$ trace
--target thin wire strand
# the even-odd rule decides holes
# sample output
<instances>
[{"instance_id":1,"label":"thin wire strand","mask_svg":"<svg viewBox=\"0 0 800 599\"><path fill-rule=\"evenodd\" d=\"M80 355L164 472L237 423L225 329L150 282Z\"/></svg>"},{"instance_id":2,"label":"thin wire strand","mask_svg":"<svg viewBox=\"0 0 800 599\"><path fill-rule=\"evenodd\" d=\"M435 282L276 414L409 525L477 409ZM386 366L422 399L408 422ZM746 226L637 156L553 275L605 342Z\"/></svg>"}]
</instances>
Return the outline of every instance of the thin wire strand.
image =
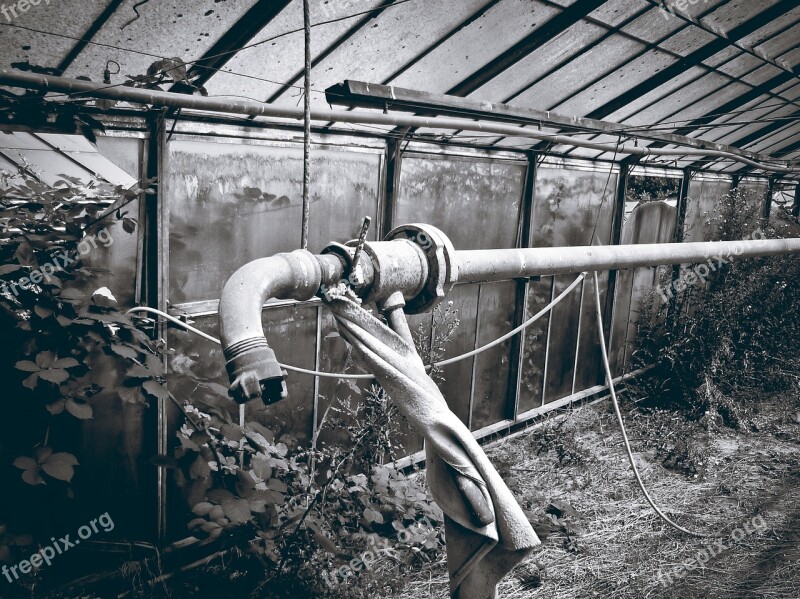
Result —
<instances>
[{"instance_id":1,"label":"thin wire strand","mask_svg":"<svg viewBox=\"0 0 800 599\"><path fill-rule=\"evenodd\" d=\"M539 312L524 323L496 340L474 350L456 357L435 363L434 366L441 367L469 358L484 352L502 343L530 326L549 312L585 279L588 273L582 273L568 288ZM147 307L136 307L129 310L126 314L144 312L157 315L193 333L218 345L222 345L220 340L160 310ZM287 370L303 374L325 378L365 380L373 380L375 376L368 374L364 375L322 372L288 365L280 364L281 367Z\"/></svg>"}]
</instances>

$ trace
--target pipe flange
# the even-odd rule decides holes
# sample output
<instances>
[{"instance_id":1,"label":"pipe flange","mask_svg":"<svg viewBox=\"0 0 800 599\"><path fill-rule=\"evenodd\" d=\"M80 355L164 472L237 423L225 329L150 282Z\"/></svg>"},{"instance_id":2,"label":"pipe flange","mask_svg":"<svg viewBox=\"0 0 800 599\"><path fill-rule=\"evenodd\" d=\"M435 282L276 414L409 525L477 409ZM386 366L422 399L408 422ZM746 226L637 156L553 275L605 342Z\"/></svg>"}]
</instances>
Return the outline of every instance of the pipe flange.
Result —
<instances>
[{"instance_id":1,"label":"pipe flange","mask_svg":"<svg viewBox=\"0 0 800 599\"><path fill-rule=\"evenodd\" d=\"M429 271L427 282L421 292L407 302L405 312L411 314L418 314L431 310L443 300L458 280L458 266L454 246L446 235L436 227L426 224L411 223L402 225L392 230L386 237L386 241L401 239L407 239L416 244L420 248L427 259Z\"/></svg>"}]
</instances>

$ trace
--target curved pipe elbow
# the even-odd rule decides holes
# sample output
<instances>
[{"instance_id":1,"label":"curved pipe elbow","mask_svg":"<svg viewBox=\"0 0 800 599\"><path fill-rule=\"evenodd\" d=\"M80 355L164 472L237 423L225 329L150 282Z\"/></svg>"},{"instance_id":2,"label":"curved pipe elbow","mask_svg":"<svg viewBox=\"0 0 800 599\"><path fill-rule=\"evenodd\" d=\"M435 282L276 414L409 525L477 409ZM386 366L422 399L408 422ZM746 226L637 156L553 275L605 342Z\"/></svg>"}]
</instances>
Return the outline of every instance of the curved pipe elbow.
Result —
<instances>
[{"instance_id":1,"label":"curved pipe elbow","mask_svg":"<svg viewBox=\"0 0 800 599\"><path fill-rule=\"evenodd\" d=\"M260 397L268 404L279 401L287 396L285 376L272 349L268 345L262 325L262 308L269 299L292 299L301 301L313 298L321 286L323 273L321 264L315 256L306 250L298 250L291 253L284 253L250 262L241 268L226 282L220 299L219 312L220 332L227 370L231 384L231 394L240 404Z\"/></svg>"}]
</instances>

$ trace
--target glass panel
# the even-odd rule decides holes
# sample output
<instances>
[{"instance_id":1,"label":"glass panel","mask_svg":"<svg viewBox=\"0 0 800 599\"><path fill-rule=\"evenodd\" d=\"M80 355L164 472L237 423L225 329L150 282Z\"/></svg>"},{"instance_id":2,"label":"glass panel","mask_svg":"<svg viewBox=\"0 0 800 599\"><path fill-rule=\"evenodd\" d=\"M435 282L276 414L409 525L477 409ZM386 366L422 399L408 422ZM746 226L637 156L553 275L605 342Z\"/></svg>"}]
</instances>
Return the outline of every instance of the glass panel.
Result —
<instances>
[{"instance_id":1,"label":"glass panel","mask_svg":"<svg viewBox=\"0 0 800 599\"><path fill-rule=\"evenodd\" d=\"M107 159L127 173L138 180L141 180L141 169L143 157L143 140L134 138L125 138L102 136L97 138L97 150Z\"/></svg>"},{"instance_id":2,"label":"glass panel","mask_svg":"<svg viewBox=\"0 0 800 599\"><path fill-rule=\"evenodd\" d=\"M394 224L422 222L437 226L450 238L457 250L511 248L516 246L520 208L527 166L499 161L412 156L403 157L398 196L395 208Z\"/></svg>"},{"instance_id":3,"label":"glass panel","mask_svg":"<svg viewBox=\"0 0 800 599\"><path fill-rule=\"evenodd\" d=\"M443 359L447 359L471 351L475 348L478 301L478 285L457 285L448 296L448 301L452 301L452 307L458 311L459 326L445 347ZM472 385L473 357L456 362L443 368L444 382L438 381L440 388L452 411L466 424L469 419L469 407Z\"/></svg>"},{"instance_id":4,"label":"glass panel","mask_svg":"<svg viewBox=\"0 0 800 599\"><path fill-rule=\"evenodd\" d=\"M534 247L549 247L599 245L609 245L618 176L614 173L576 171L547 167L538 170L533 214ZM592 304L581 304L581 288L579 287L553 309L547 366L545 397L546 402L557 400L573 392L573 380L584 382L592 376L592 370L575 377L575 363L581 309L590 313ZM553 297L563 292L574 280L576 275L555 276ZM586 339L587 348L582 357L585 362L591 363L591 350L598 347Z\"/></svg>"},{"instance_id":5,"label":"glass panel","mask_svg":"<svg viewBox=\"0 0 800 599\"><path fill-rule=\"evenodd\" d=\"M363 373L362 369L355 365L350 346L340 337L333 317L328 310L322 309L320 371L332 372ZM318 402L318 423L321 421L329 407L341 405L335 400L345 400L349 397L353 406L361 400L363 391L372 385L371 381L320 378ZM404 449L397 453L397 458L401 458L421 450L423 446L423 441L421 436L412 431L406 419L402 417L398 419L398 432L397 439ZM417 335L421 327L425 339L429 339L431 314L406 316L413 334ZM319 435L320 444L331 442L345 443L349 437L345 431L327 428Z\"/></svg>"},{"instance_id":6,"label":"glass panel","mask_svg":"<svg viewBox=\"0 0 800 599\"><path fill-rule=\"evenodd\" d=\"M626 370L635 347L635 338L642 302L658 282L657 268L640 268L619 271L616 286L616 293L609 359L615 376L621 375ZM621 241L622 245L644 243L670 243L673 238L677 215L677 208L664 202L651 202L637 205L633 210L623 226ZM660 301L657 296L655 301Z\"/></svg>"},{"instance_id":7,"label":"glass panel","mask_svg":"<svg viewBox=\"0 0 800 599\"><path fill-rule=\"evenodd\" d=\"M716 202L731 190L731 182L722 181L694 180L689 183L684 232L684 242L712 241L717 239L716 233L710 229L710 215L714 214Z\"/></svg>"},{"instance_id":8,"label":"glass panel","mask_svg":"<svg viewBox=\"0 0 800 599\"><path fill-rule=\"evenodd\" d=\"M252 260L299 248L301 239L302 187L302 148L291 148L211 143L204 141L177 141L170 144L167 183L170 217L170 300L173 304L218 298L225 280L242 265ZM332 241L348 241L356 236L364 215L377 216L377 208L380 156L373 154L314 149L311 198L310 249L317 252Z\"/></svg>"},{"instance_id":9,"label":"glass panel","mask_svg":"<svg viewBox=\"0 0 800 599\"><path fill-rule=\"evenodd\" d=\"M519 412L522 413L542 406L542 401L545 363L550 315L546 314L524 331L523 365L521 371L521 383L519 403ZM527 320L540 311L550 302L553 288L553 277L544 277L539 281L530 281L528 292L528 303L525 318Z\"/></svg>"},{"instance_id":10,"label":"glass panel","mask_svg":"<svg viewBox=\"0 0 800 599\"><path fill-rule=\"evenodd\" d=\"M513 415L508 405L509 363L511 352L512 338L503 343L476 356L476 372L473 399L472 430L476 430L509 418ZM507 333L514 327L516 292L516 282L508 281L499 283L482 285L479 304L480 322L478 338L478 347L487 344Z\"/></svg>"}]
</instances>

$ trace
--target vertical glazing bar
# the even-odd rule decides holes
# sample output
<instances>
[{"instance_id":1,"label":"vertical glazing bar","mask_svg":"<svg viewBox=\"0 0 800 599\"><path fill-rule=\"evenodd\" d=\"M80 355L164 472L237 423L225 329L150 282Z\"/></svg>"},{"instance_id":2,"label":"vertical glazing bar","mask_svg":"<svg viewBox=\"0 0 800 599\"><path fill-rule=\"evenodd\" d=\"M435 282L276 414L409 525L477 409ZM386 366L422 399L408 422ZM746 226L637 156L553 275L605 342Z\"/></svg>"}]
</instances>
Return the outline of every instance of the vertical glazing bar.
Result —
<instances>
[{"instance_id":1,"label":"vertical glazing bar","mask_svg":"<svg viewBox=\"0 0 800 599\"><path fill-rule=\"evenodd\" d=\"M792 215L796 217L800 217L800 184L798 184L795 189L795 196L794 203L792 211Z\"/></svg>"},{"instance_id":2,"label":"vertical glazing bar","mask_svg":"<svg viewBox=\"0 0 800 599\"><path fill-rule=\"evenodd\" d=\"M618 246L621 242L627 192L630 176L635 160L624 159L620 163L620 169L613 213L610 244ZM618 275L618 270L611 270L607 273L609 278L604 311L604 337L612 343L613 330L612 326L616 301L616 294ZM597 384L602 384L604 380L602 368L598 368L598 375ZM598 353L597 358L598 366L602 366L602 357ZM582 299L586 283L584 279L582 291ZM582 310L583 304L583 298L580 305ZM576 360L576 373L578 365Z\"/></svg>"},{"instance_id":3,"label":"vertical glazing bar","mask_svg":"<svg viewBox=\"0 0 800 599\"><path fill-rule=\"evenodd\" d=\"M474 399L478 361L478 356L472 358L472 364L470 386L469 392L468 415L467 427L472 431ZM480 306L483 284L478 284L478 291L476 317L476 326L474 339L473 350L478 348L480 341L481 317L481 311Z\"/></svg>"},{"instance_id":4,"label":"vertical glazing bar","mask_svg":"<svg viewBox=\"0 0 800 599\"><path fill-rule=\"evenodd\" d=\"M768 183L767 190L763 201L762 214L762 218L769 220L771 213L772 202L776 180L775 177L770 177Z\"/></svg>"},{"instance_id":5,"label":"vertical glazing bar","mask_svg":"<svg viewBox=\"0 0 800 599\"><path fill-rule=\"evenodd\" d=\"M552 332L553 315L552 317L552 310L548 317L548 321L547 336L545 346L545 360L543 370L542 396L541 407L545 406L546 401L548 373L550 358L550 352ZM551 283L551 291L549 299L549 303L553 301L555 297L555 276L550 277Z\"/></svg>"},{"instance_id":6,"label":"vertical glazing bar","mask_svg":"<svg viewBox=\"0 0 800 599\"><path fill-rule=\"evenodd\" d=\"M689 198L689 189L692 177L694 176L694 171L687 167L684 171L683 178L681 184L677 206L677 213L676 224L673 236L673 243L683 243L684 239L686 218ZM681 272L681 264L672 264L671 282L674 283L679 280ZM676 307L677 298L674 295L670 300L668 307L668 319L673 314ZM734 188L738 188L739 182L739 178L735 177L733 181Z\"/></svg>"},{"instance_id":7,"label":"vertical glazing bar","mask_svg":"<svg viewBox=\"0 0 800 599\"><path fill-rule=\"evenodd\" d=\"M525 336L527 331L523 330L520 334L515 336L512 340L510 350L508 394L505 417L516 421L519 411L519 407L524 359ZM527 248L532 247L533 241L533 202L535 195L535 189L537 166L537 153L531 152L528 156L528 161L518 234L518 247ZM514 327L519 326L526 319L528 307L529 278L517 280Z\"/></svg>"}]
</instances>

